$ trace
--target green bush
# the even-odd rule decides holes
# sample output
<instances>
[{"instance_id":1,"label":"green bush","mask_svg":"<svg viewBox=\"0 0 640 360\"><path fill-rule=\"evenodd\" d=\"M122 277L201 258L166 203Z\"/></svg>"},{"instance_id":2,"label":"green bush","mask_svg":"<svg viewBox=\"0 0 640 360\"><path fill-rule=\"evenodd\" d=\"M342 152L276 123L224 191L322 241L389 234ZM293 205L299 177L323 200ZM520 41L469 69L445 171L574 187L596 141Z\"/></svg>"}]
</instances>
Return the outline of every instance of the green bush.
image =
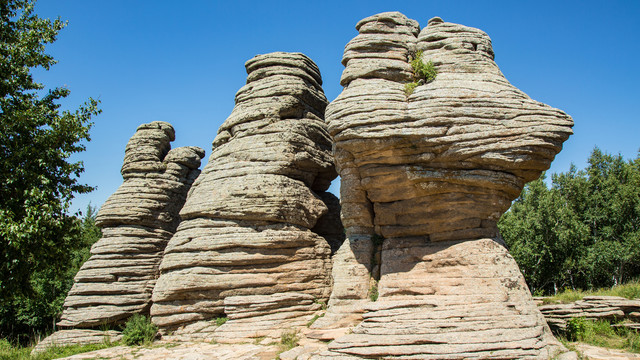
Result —
<instances>
[{"instance_id":1,"label":"green bush","mask_svg":"<svg viewBox=\"0 0 640 360\"><path fill-rule=\"evenodd\" d=\"M568 321L564 336L570 341L577 341L600 347L608 348L621 349L633 352L640 352L640 335L636 330L628 328L619 324L612 326L610 322L606 320L589 320L582 318L573 318Z\"/></svg>"},{"instance_id":2,"label":"green bush","mask_svg":"<svg viewBox=\"0 0 640 360\"><path fill-rule=\"evenodd\" d=\"M379 294L378 290L377 283L376 283L372 285L369 290L369 296L370 300L374 302L377 301Z\"/></svg>"},{"instance_id":3,"label":"green bush","mask_svg":"<svg viewBox=\"0 0 640 360\"><path fill-rule=\"evenodd\" d=\"M584 317L578 317L574 318L570 318L567 322L565 333L567 339L571 341L575 341L580 340L584 337L587 327L586 321Z\"/></svg>"},{"instance_id":4,"label":"green bush","mask_svg":"<svg viewBox=\"0 0 640 360\"><path fill-rule=\"evenodd\" d=\"M226 317L219 317L215 319L216 326L221 326L227 322L228 320L228 318Z\"/></svg>"},{"instance_id":5,"label":"green bush","mask_svg":"<svg viewBox=\"0 0 640 360\"><path fill-rule=\"evenodd\" d=\"M425 64L422 59L423 51L418 51L415 56L411 61L411 65L413 69L415 82L423 81L426 83L433 81L436 78L437 72L432 61L429 61Z\"/></svg>"},{"instance_id":6,"label":"green bush","mask_svg":"<svg viewBox=\"0 0 640 360\"><path fill-rule=\"evenodd\" d=\"M434 81L437 75L437 72L434 65L432 61L429 61L425 64L422 59L423 51L419 51L414 55L410 57L410 63L413 70L413 82L405 84L405 94L408 96L413 93L414 90L417 86Z\"/></svg>"},{"instance_id":7,"label":"green bush","mask_svg":"<svg viewBox=\"0 0 640 360\"><path fill-rule=\"evenodd\" d=\"M134 314L126 323L123 332L122 340L125 344L130 346L133 345L147 344L153 341L157 333L157 326L149 321L148 317L138 314Z\"/></svg>"}]
</instances>

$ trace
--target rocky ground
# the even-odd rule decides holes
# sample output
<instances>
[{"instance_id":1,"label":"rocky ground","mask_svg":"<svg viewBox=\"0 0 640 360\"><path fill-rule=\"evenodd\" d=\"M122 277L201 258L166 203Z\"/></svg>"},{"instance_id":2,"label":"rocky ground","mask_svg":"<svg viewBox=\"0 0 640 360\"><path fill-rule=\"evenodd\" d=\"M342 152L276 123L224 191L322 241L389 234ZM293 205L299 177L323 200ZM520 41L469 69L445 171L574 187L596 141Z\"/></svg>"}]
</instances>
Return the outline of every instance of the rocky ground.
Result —
<instances>
[{"instance_id":1,"label":"rocky ground","mask_svg":"<svg viewBox=\"0 0 640 360\"><path fill-rule=\"evenodd\" d=\"M70 360L91 359L114 360L127 360L131 359L142 360L160 360L171 359L194 360L205 359L222 360L231 359L238 360L249 359L268 360L275 359L279 356L281 360L306 359L305 353L314 352L314 348L322 345L314 343L308 343L281 354L282 349L279 345L273 344L269 345L253 344L215 344L203 342L164 342L160 341L149 347L135 347L119 346L76 355L64 359ZM635 354L618 350L602 348L580 343L575 344L576 349L582 353L583 359L600 360L609 359L613 360L632 359L640 359L640 354Z\"/></svg>"}]
</instances>

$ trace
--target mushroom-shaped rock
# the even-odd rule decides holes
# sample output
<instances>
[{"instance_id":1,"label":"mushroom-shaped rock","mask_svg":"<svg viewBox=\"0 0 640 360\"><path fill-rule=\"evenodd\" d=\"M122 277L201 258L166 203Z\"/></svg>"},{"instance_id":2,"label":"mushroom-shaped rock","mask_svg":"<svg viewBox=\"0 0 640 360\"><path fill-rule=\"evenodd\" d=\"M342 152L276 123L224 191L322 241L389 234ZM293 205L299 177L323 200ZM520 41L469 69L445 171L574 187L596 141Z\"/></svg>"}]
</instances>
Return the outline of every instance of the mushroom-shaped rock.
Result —
<instances>
[{"instance_id":1,"label":"mushroom-shaped rock","mask_svg":"<svg viewBox=\"0 0 640 360\"><path fill-rule=\"evenodd\" d=\"M319 329L359 324L348 334L330 343L328 357L371 358L389 355L411 358L546 358L563 349L551 334L533 301L516 263L502 244L495 223L520 193L525 183L537 178L548 166L572 132L573 120L564 112L533 100L506 81L495 62L490 38L483 31L433 18L421 32L417 23L396 12L375 15L358 22L359 33L345 48L343 63L346 67L341 80L344 90L327 108L327 120L341 182L342 219L348 237L334 257L334 286L327 315L312 327ZM432 66L437 73L435 79L419 79L419 68Z\"/></svg>"}]
</instances>

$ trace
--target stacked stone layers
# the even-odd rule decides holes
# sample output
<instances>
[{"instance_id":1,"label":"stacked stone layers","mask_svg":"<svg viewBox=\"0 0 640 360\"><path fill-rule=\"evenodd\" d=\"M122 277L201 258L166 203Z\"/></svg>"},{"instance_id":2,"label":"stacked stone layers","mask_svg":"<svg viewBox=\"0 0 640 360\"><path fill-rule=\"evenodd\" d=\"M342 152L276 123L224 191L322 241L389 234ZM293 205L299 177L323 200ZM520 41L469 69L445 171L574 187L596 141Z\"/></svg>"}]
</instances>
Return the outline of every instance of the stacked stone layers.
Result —
<instances>
[{"instance_id":1,"label":"stacked stone layers","mask_svg":"<svg viewBox=\"0 0 640 360\"><path fill-rule=\"evenodd\" d=\"M382 251L382 275L378 285L379 299L364 305L363 321L353 328L350 334L339 337L328 345L328 350L313 358L320 359L396 358L405 359L515 359L528 358L549 359L562 349L549 332L542 316L536 307L515 262L502 245L490 239L471 241L462 240L427 243L421 238L386 239Z\"/></svg>"},{"instance_id":2,"label":"stacked stone layers","mask_svg":"<svg viewBox=\"0 0 640 360\"><path fill-rule=\"evenodd\" d=\"M337 212L335 199L325 192L336 174L331 153L331 141L324 123L324 112L327 102L321 87L321 78L317 66L301 53L273 53L254 57L246 63L248 75L247 84L236 93L236 105L231 114L218 131L208 164L194 184L181 214L183 220L166 249L161 268L161 274L153 294L154 303L151 312L155 323L166 329L177 328L190 323L226 316L230 320L216 331L216 340L225 341L263 335L270 330L282 329L291 324L300 324L320 306L317 300L327 299L330 293L331 245L340 239L333 229L340 228L339 218L328 213L328 205Z\"/></svg>"},{"instance_id":3,"label":"stacked stone layers","mask_svg":"<svg viewBox=\"0 0 640 360\"><path fill-rule=\"evenodd\" d=\"M640 319L640 299L629 300L625 298L614 296L586 296L582 299L571 303L563 304L548 304L540 305L539 308L549 325L553 328L564 330L569 319L581 317L593 320L599 320L603 319L612 320L620 320L625 319L635 323L628 326L634 328L638 328Z\"/></svg>"},{"instance_id":4,"label":"stacked stone layers","mask_svg":"<svg viewBox=\"0 0 640 360\"><path fill-rule=\"evenodd\" d=\"M120 322L136 313L149 313L152 290L159 274L158 270L164 249L179 223L179 211L184 203L189 188L200 172L198 167L205 151L196 147L185 147L170 149L170 143L175 137L173 126L165 122L153 122L140 126L127 145L122 170L124 182L101 208L97 215L96 222L102 229L103 237L91 247L91 256L76 275L75 282L64 303L64 309L59 326L82 328L96 327L108 323Z\"/></svg>"},{"instance_id":5,"label":"stacked stone layers","mask_svg":"<svg viewBox=\"0 0 640 360\"><path fill-rule=\"evenodd\" d=\"M346 46L343 62L347 66L341 79L345 89L326 111L330 132L336 143L335 155L345 184L341 198L345 227L374 228L383 237L420 236L428 235L432 241L478 238L496 235L495 223L518 195L525 182L535 179L547 168L571 132L572 119L563 112L532 100L506 80L495 63L489 37L479 30L434 19L420 32L415 22L398 13L386 13L367 18L357 24L360 34ZM423 62L432 61L438 73L435 81L417 87L410 95L406 95L404 85L412 80L410 58L421 50Z\"/></svg>"},{"instance_id":6,"label":"stacked stone layers","mask_svg":"<svg viewBox=\"0 0 640 360\"><path fill-rule=\"evenodd\" d=\"M363 319L350 335L335 339L325 357L370 357L399 356L403 358L545 358L558 348L540 314L534 305L517 266L507 252L492 239L499 239L496 222L525 184L546 169L571 132L572 119L561 111L532 100L506 80L495 63L490 38L482 31L433 18L422 32L416 22L399 13L383 13L362 20L355 26L359 33L345 48L343 63L346 67L341 80L344 90L327 108L329 131L334 140L336 164L342 180L341 193L342 219L348 237L336 254L333 268L334 286L327 316L312 327L330 329L339 318L351 318L354 324ZM421 54L423 62L432 61L437 71L436 79L407 92L405 85L415 79L410 61ZM377 303L370 304L377 291Z\"/></svg>"}]
</instances>

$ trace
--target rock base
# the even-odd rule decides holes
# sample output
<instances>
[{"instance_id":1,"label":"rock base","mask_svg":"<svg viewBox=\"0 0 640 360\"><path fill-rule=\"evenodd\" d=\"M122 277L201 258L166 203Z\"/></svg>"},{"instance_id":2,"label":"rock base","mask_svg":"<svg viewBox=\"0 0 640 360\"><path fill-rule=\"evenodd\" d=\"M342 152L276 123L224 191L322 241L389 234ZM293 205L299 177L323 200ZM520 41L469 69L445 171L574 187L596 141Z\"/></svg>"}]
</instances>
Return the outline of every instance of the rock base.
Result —
<instances>
[{"instance_id":1,"label":"rock base","mask_svg":"<svg viewBox=\"0 0 640 360\"><path fill-rule=\"evenodd\" d=\"M363 321L348 334L338 337L328 345L328 350L315 356L314 359L361 359L365 358L436 359L513 359L518 358L549 359L568 351L552 335L534 301L514 260L499 242L489 239L429 243L420 238L386 239L382 249L381 278L378 285L379 299L364 306Z\"/></svg>"},{"instance_id":2,"label":"rock base","mask_svg":"<svg viewBox=\"0 0 640 360\"><path fill-rule=\"evenodd\" d=\"M83 344L98 344L106 342L116 342L122 340L122 335L119 331L111 330L104 331L83 329L70 329L66 330L60 330L55 332L38 343L33 350L32 354L43 352L48 348Z\"/></svg>"}]
</instances>

